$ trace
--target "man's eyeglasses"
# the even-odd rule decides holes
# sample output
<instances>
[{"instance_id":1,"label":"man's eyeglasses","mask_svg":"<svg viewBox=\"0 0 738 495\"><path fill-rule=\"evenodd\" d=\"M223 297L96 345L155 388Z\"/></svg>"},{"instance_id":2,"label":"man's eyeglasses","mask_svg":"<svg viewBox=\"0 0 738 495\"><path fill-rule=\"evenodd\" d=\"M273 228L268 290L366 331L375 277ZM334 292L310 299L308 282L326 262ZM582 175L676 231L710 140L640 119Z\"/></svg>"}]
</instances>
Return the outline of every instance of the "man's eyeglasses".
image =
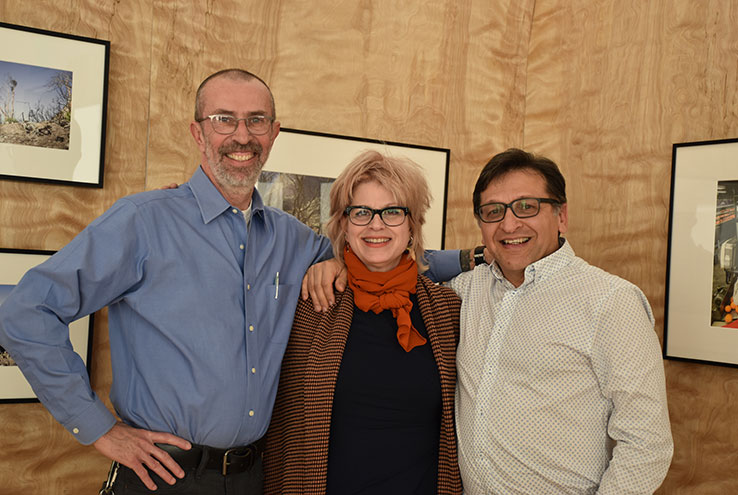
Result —
<instances>
[{"instance_id":1,"label":"man's eyeglasses","mask_svg":"<svg viewBox=\"0 0 738 495\"><path fill-rule=\"evenodd\" d=\"M215 132L225 135L232 134L237 130L239 121L243 120L248 131L253 135L261 135L265 134L270 130L272 123L275 119L265 115L254 115L244 118L237 118L231 115L223 114L217 114L213 115L209 115L204 118L197 120L197 122L202 122L209 119Z\"/></svg>"},{"instance_id":2,"label":"man's eyeglasses","mask_svg":"<svg viewBox=\"0 0 738 495\"><path fill-rule=\"evenodd\" d=\"M371 223L375 215L379 215L384 224L391 227L401 225L405 220L406 216L410 214L408 207L395 206L391 206L380 209L375 209L364 206L349 206L344 210L344 214L348 217L351 223L358 226L365 226Z\"/></svg>"},{"instance_id":3,"label":"man's eyeglasses","mask_svg":"<svg viewBox=\"0 0 738 495\"><path fill-rule=\"evenodd\" d=\"M547 203L560 206L561 202L547 198L521 198L507 204L503 203L489 203L479 206L476 211L478 218L485 223L495 223L503 220L508 208L512 211L515 216L519 218L528 218L536 216L540 211L540 203Z\"/></svg>"}]
</instances>

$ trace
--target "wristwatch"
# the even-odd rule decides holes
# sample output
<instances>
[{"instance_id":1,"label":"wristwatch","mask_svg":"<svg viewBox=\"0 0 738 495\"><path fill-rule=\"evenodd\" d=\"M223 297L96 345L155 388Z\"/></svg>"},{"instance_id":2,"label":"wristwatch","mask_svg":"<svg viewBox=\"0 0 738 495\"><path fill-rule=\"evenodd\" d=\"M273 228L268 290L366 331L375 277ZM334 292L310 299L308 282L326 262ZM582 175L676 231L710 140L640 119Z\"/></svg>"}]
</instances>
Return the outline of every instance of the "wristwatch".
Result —
<instances>
[{"instance_id":1,"label":"wristwatch","mask_svg":"<svg viewBox=\"0 0 738 495\"><path fill-rule=\"evenodd\" d=\"M482 264L485 264L486 262L484 255L485 246L483 245L475 247L474 251L474 255L473 257L475 266L478 266Z\"/></svg>"}]
</instances>

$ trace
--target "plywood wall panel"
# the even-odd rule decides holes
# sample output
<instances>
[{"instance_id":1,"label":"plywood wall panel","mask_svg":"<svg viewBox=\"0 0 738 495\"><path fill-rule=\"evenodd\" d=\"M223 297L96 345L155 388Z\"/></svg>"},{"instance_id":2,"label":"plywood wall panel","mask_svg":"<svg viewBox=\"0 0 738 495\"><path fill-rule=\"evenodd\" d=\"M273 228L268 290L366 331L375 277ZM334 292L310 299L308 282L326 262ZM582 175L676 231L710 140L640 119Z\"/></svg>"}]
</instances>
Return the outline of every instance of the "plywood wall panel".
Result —
<instances>
[{"instance_id":1,"label":"plywood wall panel","mask_svg":"<svg viewBox=\"0 0 738 495\"><path fill-rule=\"evenodd\" d=\"M475 1L302 0L193 2L189 0L7 1L0 3L1 21L112 40L104 190L0 181L0 247L58 249L119 196L188 179L200 160L189 131L196 85L208 74L225 67L243 67L265 78L274 90L279 120L287 127L451 148L446 246L459 247L477 244L481 239L471 213L471 192L480 169L492 155L513 145L540 152L559 162L569 180L572 243L581 256L642 286L654 308L658 333L662 332L671 142L738 136L737 3L712 0L702 2L625 0ZM735 460L738 370L668 362L666 368L676 448L674 464L660 493L731 493L736 490ZM0 404L0 484L2 493L95 493L108 463L91 448L79 446L38 404ZM97 317L91 383L104 396L111 381L105 314ZM46 453L41 461L36 454L41 445Z\"/></svg>"},{"instance_id":2,"label":"plywood wall panel","mask_svg":"<svg viewBox=\"0 0 738 495\"><path fill-rule=\"evenodd\" d=\"M151 109L147 179L147 189L155 188L173 181L181 183L189 179L199 163L199 154L189 131L189 125L194 117L195 89L205 77L218 70L234 67L245 68L269 81L270 68L274 61L275 27L281 2L229 1L204 3L178 0L165 2L154 2L152 46L152 75L149 104Z\"/></svg>"},{"instance_id":3,"label":"plywood wall panel","mask_svg":"<svg viewBox=\"0 0 738 495\"><path fill-rule=\"evenodd\" d=\"M453 77L449 82L452 86L460 85L464 88L458 99L450 100L445 110L456 117L449 120L448 134L452 156L447 214L447 247L462 248L481 244L481 234L472 213L472 196L474 185L481 169L493 155L510 147L522 147L525 100L525 71L531 20L535 1L487 4L484 10L476 5L471 13L466 41L468 47L463 66L454 68Z\"/></svg>"},{"instance_id":4,"label":"plywood wall panel","mask_svg":"<svg viewBox=\"0 0 738 495\"><path fill-rule=\"evenodd\" d=\"M447 230L447 246L477 245L480 236L471 216L471 182L492 151L521 142L524 98L524 73L527 30L533 3L500 1L483 3L463 2L402 3L388 2L314 2L288 1L272 3L230 1L213 4L206 12L185 1L156 4L154 22L151 116L148 187L187 180L199 159L186 129L192 111L193 89L205 75L224 67L243 67L263 77L273 89L279 119L285 127L450 148L452 153ZM191 21L187 37L181 36L183 18Z\"/></svg>"},{"instance_id":5,"label":"plywood wall panel","mask_svg":"<svg viewBox=\"0 0 738 495\"><path fill-rule=\"evenodd\" d=\"M576 251L584 258L639 285L647 295L657 320L657 333L662 336L663 326L672 143L738 136L736 61L738 6L735 2L555 1L537 5L534 16L529 57L525 133L526 147L554 158L567 175L570 204L570 239ZM675 443L673 467L659 493L734 493L738 482L734 468L736 458L735 435L738 406L733 385L738 378L738 369L667 362L667 386Z\"/></svg>"},{"instance_id":6,"label":"plywood wall panel","mask_svg":"<svg viewBox=\"0 0 738 495\"><path fill-rule=\"evenodd\" d=\"M0 19L5 22L76 35L111 40L111 48L108 97L108 115L103 189L0 180L0 246L14 248L59 249L118 198L143 189L146 167L146 146L147 142L151 6L145 1L118 2L110 1L24 2L9 0L0 3ZM40 404L0 404L0 435L3 439L0 451L0 491L3 495L28 494L97 493L110 463L93 448L82 446L53 419ZM107 326L105 318L98 317L95 326L92 384L101 396L106 397L110 386L109 353L99 347L101 342L107 347Z\"/></svg>"},{"instance_id":7,"label":"plywood wall panel","mask_svg":"<svg viewBox=\"0 0 738 495\"><path fill-rule=\"evenodd\" d=\"M275 94L284 95L281 111L286 125L337 133L451 148L451 162L447 217L447 246L470 246L480 241L471 213L471 184L494 145L506 136L521 137L520 111L507 113L503 109L523 106L523 93L515 78L506 76L509 69L523 74L526 31L517 29L525 20L532 4L499 2L436 2L430 5L407 7L405 12L395 12L395 6L384 2L372 2L371 9L365 4L351 6L349 21L345 25L316 32L308 28L312 23L300 24L309 35L309 44L280 50L279 69L274 82ZM297 18L313 15L308 12L294 12ZM340 36L331 31L336 28L345 35ZM504 51L506 58L497 58Z\"/></svg>"},{"instance_id":8,"label":"plywood wall panel","mask_svg":"<svg viewBox=\"0 0 738 495\"><path fill-rule=\"evenodd\" d=\"M738 462L738 429L736 425L736 412L738 408L738 370L705 365L670 361L665 364L669 380L669 397L672 427L676 452L668 477L659 493L714 495L738 493L738 481L734 467Z\"/></svg>"},{"instance_id":9,"label":"plywood wall panel","mask_svg":"<svg viewBox=\"0 0 738 495\"><path fill-rule=\"evenodd\" d=\"M150 13L142 2L127 2L121 5L117 2L45 2L49 4L7 1L3 4L2 21L59 32L108 40L112 41L108 97L108 118L105 151L104 189L9 181L0 181L0 193L4 201L0 216L3 228L0 232L0 246L22 248L59 249L116 199L126 194L142 190L145 170L148 105L149 64L147 60L150 22ZM140 37L131 37L131 31L141 33Z\"/></svg>"}]
</instances>

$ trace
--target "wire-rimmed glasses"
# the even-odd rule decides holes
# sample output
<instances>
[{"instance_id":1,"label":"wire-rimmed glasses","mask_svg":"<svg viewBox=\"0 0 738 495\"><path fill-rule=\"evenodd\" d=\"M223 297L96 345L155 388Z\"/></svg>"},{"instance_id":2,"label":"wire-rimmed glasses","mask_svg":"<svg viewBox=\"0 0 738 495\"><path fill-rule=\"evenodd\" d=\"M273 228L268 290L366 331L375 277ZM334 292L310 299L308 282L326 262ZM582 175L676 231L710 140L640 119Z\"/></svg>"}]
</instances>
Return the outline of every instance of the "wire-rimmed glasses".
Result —
<instances>
[{"instance_id":1,"label":"wire-rimmed glasses","mask_svg":"<svg viewBox=\"0 0 738 495\"><path fill-rule=\"evenodd\" d=\"M209 119L215 132L224 135L232 134L237 130L239 121L244 121L247 129L252 135L261 135L265 134L270 130L271 126L275 119L272 117L264 115L253 115L243 118L237 118L232 115L224 114L212 114L196 121L201 122Z\"/></svg>"}]
</instances>

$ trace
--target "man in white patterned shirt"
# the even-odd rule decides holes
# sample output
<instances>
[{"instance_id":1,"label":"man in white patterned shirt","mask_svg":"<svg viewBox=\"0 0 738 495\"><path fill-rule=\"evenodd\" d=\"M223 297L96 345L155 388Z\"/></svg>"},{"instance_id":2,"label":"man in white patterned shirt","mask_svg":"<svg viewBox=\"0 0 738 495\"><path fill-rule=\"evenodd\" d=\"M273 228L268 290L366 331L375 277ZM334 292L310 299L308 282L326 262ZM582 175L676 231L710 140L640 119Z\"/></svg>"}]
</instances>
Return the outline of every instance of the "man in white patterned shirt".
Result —
<instances>
[{"instance_id":1,"label":"man in white patterned shirt","mask_svg":"<svg viewBox=\"0 0 738 495\"><path fill-rule=\"evenodd\" d=\"M670 465L673 449L666 398L663 364L651 309L643 293L635 285L590 265L576 256L567 241L560 236L567 231L568 217L564 179L554 162L513 148L492 158L480 175L473 196L475 212L485 245L496 261L457 276L450 284L463 299L460 343L458 349L457 423L461 472L466 494L650 494L660 486Z\"/></svg>"}]
</instances>

